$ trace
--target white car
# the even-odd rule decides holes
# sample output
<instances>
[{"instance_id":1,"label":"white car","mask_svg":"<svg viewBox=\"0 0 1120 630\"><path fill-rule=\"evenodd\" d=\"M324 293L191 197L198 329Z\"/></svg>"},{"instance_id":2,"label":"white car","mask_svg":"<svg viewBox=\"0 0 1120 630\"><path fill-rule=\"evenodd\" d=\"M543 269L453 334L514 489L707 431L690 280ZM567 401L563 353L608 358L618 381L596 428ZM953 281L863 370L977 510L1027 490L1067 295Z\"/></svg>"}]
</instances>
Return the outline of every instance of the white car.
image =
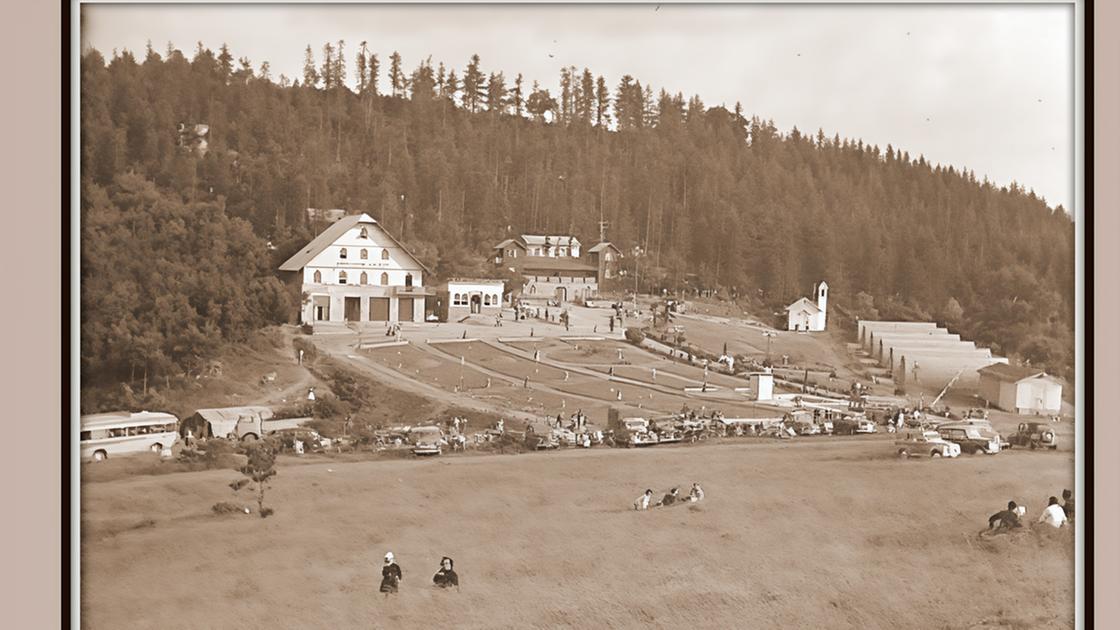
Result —
<instances>
[{"instance_id":1,"label":"white car","mask_svg":"<svg viewBox=\"0 0 1120 630\"><path fill-rule=\"evenodd\" d=\"M919 434L910 434L904 439L898 440L894 443L898 456L904 458L914 456L928 456L932 458L949 457L958 457L961 453L961 448L958 444L942 439L936 431L926 431Z\"/></svg>"},{"instance_id":2,"label":"white car","mask_svg":"<svg viewBox=\"0 0 1120 630\"><path fill-rule=\"evenodd\" d=\"M858 434L871 434L877 432L876 424L870 420L865 418L858 421L856 426L854 432Z\"/></svg>"}]
</instances>

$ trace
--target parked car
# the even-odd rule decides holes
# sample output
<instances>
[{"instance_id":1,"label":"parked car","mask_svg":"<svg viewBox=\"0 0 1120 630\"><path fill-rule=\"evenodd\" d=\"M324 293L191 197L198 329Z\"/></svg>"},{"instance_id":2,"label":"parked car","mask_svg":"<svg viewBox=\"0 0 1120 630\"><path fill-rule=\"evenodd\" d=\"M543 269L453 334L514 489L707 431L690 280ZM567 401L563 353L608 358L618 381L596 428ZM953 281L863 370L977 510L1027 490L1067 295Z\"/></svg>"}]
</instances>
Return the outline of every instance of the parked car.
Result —
<instances>
[{"instance_id":1,"label":"parked car","mask_svg":"<svg viewBox=\"0 0 1120 630\"><path fill-rule=\"evenodd\" d=\"M440 428L436 426L420 426L412 429L409 434L410 441L413 445L412 452L415 455L441 455L443 446L447 443Z\"/></svg>"},{"instance_id":2,"label":"parked car","mask_svg":"<svg viewBox=\"0 0 1120 630\"><path fill-rule=\"evenodd\" d=\"M937 430L938 434L944 439L957 444L961 447L962 452L972 454L994 454L1001 451L1001 442L998 436L990 435L984 435L978 427L972 425L952 423L939 426Z\"/></svg>"},{"instance_id":3,"label":"parked car","mask_svg":"<svg viewBox=\"0 0 1120 630\"><path fill-rule=\"evenodd\" d=\"M913 456L928 456L932 458L949 457L958 457L961 452L961 448L958 444L942 439L936 431L925 431L919 434L909 434L906 438L898 440L894 443L898 456L903 458Z\"/></svg>"},{"instance_id":4,"label":"parked car","mask_svg":"<svg viewBox=\"0 0 1120 630\"><path fill-rule=\"evenodd\" d=\"M1057 450L1057 436L1053 429L1049 427L1047 423L1035 422L1019 423L1017 432L1008 439L1010 446L1019 446L1033 448L1047 447L1053 450Z\"/></svg>"},{"instance_id":5,"label":"parked car","mask_svg":"<svg viewBox=\"0 0 1120 630\"><path fill-rule=\"evenodd\" d=\"M280 429L269 435L278 437L282 448L287 449L294 449L295 443L297 439L303 443L304 452L321 452L330 447L330 440L319 435L316 431L302 427L296 428Z\"/></svg>"},{"instance_id":6,"label":"parked car","mask_svg":"<svg viewBox=\"0 0 1120 630\"><path fill-rule=\"evenodd\" d=\"M855 429L855 433L862 434L871 434L877 432L877 427L875 422L866 418L860 418L856 421L857 425Z\"/></svg>"}]
</instances>

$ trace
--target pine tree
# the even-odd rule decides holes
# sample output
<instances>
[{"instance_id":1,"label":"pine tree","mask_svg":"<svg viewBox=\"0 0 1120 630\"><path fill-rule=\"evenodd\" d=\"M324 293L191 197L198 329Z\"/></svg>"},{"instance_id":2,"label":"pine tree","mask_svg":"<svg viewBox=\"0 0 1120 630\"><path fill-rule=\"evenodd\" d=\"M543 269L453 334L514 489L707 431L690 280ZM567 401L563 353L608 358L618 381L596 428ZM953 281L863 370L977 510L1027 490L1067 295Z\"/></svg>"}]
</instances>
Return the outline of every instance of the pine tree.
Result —
<instances>
[{"instance_id":1,"label":"pine tree","mask_svg":"<svg viewBox=\"0 0 1120 630\"><path fill-rule=\"evenodd\" d=\"M357 90L359 94L364 94L367 89L368 81L367 54L367 41L361 41L359 47L359 49L356 61L357 83Z\"/></svg>"},{"instance_id":2,"label":"pine tree","mask_svg":"<svg viewBox=\"0 0 1120 630\"><path fill-rule=\"evenodd\" d=\"M598 76L596 84L596 96L595 119L595 124L600 127L609 126L610 122L610 111L609 113L610 99L609 92L604 77Z\"/></svg>"},{"instance_id":3,"label":"pine tree","mask_svg":"<svg viewBox=\"0 0 1120 630\"><path fill-rule=\"evenodd\" d=\"M347 76L344 48L345 43L344 40L338 40L337 45L334 67L334 78L333 82L336 88L345 88L345 83Z\"/></svg>"},{"instance_id":4,"label":"pine tree","mask_svg":"<svg viewBox=\"0 0 1120 630\"><path fill-rule=\"evenodd\" d=\"M303 71L303 85L314 88L318 85L319 77L316 67L311 46L308 45L305 51L305 57Z\"/></svg>"},{"instance_id":5,"label":"pine tree","mask_svg":"<svg viewBox=\"0 0 1120 630\"><path fill-rule=\"evenodd\" d=\"M594 77L586 67L582 73L580 89L579 93L580 97L577 101L577 116L582 123L589 125L592 124L595 98L595 84Z\"/></svg>"},{"instance_id":6,"label":"pine tree","mask_svg":"<svg viewBox=\"0 0 1120 630\"><path fill-rule=\"evenodd\" d=\"M379 95L380 62L378 55L375 53L369 56L367 67L368 76L367 87L370 93L374 96Z\"/></svg>"},{"instance_id":7,"label":"pine tree","mask_svg":"<svg viewBox=\"0 0 1120 630\"><path fill-rule=\"evenodd\" d=\"M483 75L480 69L480 57L475 53L470 59L466 72L463 79L463 105L472 113L476 113L483 99L484 81Z\"/></svg>"},{"instance_id":8,"label":"pine tree","mask_svg":"<svg viewBox=\"0 0 1120 630\"><path fill-rule=\"evenodd\" d=\"M514 83L514 87L511 94L512 98L512 104L514 109L514 113L518 118L522 117L524 104L522 88L523 77L521 73L519 73L516 78Z\"/></svg>"},{"instance_id":9,"label":"pine tree","mask_svg":"<svg viewBox=\"0 0 1120 630\"><path fill-rule=\"evenodd\" d=\"M403 96L405 92L405 80L401 65L401 58L398 52L394 51L391 56L390 77L390 83L393 97Z\"/></svg>"},{"instance_id":10,"label":"pine tree","mask_svg":"<svg viewBox=\"0 0 1120 630\"><path fill-rule=\"evenodd\" d=\"M329 91L334 85L335 70L334 57L334 46L328 41L323 47L323 52L324 58L319 72L324 84L324 89Z\"/></svg>"},{"instance_id":11,"label":"pine tree","mask_svg":"<svg viewBox=\"0 0 1120 630\"><path fill-rule=\"evenodd\" d=\"M487 107L488 111L498 114L504 114L506 110L506 92L504 76L500 71L496 73L491 73L487 85Z\"/></svg>"},{"instance_id":12,"label":"pine tree","mask_svg":"<svg viewBox=\"0 0 1120 630\"><path fill-rule=\"evenodd\" d=\"M220 53L218 57L221 78L227 82L232 72L232 67L233 57L229 50L227 45L223 43L220 49Z\"/></svg>"}]
</instances>

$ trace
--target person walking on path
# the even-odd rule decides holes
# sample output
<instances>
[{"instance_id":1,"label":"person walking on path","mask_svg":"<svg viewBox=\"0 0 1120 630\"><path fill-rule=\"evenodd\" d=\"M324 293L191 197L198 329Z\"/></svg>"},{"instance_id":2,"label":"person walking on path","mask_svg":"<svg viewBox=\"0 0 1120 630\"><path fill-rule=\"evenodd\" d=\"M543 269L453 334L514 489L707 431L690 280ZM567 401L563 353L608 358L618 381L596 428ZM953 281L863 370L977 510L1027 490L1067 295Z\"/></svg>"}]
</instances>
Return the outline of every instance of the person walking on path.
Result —
<instances>
[{"instance_id":1,"label":"person walking on path","mask_svg":"<svg viewBox=\"0 0 1120 630\"><path fill-rule=\"evenodd\" d=\"M382 571L382 580L380 586L380 592L385 593L387 599L389 594L398 592L400 582L403 576L400 566L395 562L395 558L392 552L388 552L385 556Z\"/></svg>"}]
</instances>

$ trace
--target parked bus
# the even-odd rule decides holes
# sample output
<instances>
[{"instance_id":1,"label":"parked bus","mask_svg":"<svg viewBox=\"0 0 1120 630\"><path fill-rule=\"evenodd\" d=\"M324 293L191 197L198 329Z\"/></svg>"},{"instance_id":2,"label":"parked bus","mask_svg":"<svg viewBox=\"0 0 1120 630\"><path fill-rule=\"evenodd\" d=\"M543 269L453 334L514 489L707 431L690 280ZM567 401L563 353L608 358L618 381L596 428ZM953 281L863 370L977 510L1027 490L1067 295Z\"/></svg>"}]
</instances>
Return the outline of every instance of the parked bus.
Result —
<instances>
[{"instance_id":1,"label":"parked bus","mask_svg":"<svg viewBox=\"0 0 1120 630\"><path fill-rule=\"evenodd\" d=\"M80 417L80 453L82 458L103 461L111 455L120 455L148 451L159 453L165 448L170 448L178 438L178 419L173 415L165 413L144 411L139 413L115 412L87 415Z\"/></svg>"}]
</instances>

